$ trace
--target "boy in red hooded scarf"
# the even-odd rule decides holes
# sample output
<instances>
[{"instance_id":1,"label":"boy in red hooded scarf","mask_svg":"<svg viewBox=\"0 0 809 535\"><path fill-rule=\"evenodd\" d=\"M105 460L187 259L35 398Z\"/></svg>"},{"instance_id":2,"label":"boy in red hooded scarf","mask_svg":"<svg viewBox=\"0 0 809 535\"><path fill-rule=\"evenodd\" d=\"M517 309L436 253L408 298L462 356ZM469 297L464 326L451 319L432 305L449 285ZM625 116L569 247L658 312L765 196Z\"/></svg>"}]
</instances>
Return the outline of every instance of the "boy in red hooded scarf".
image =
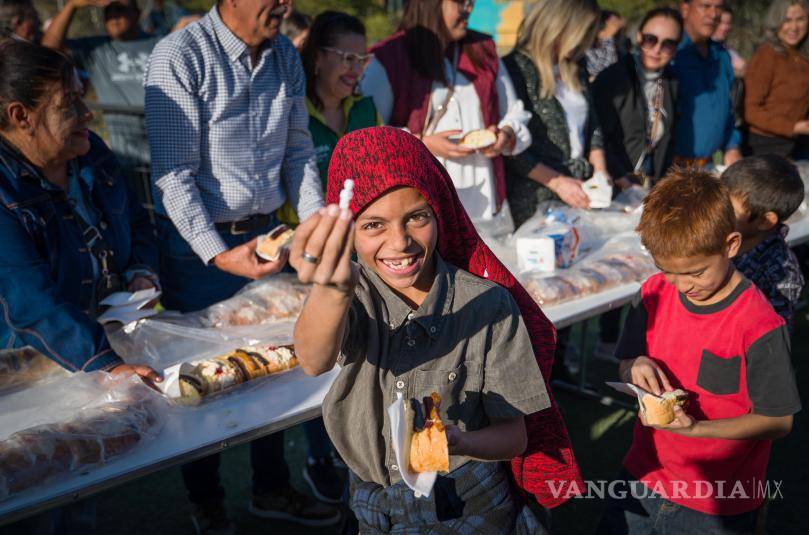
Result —
<instances>
[{"instance_id":1,"label":"boy in red hooded scarf","mask_svg":"<svg viewBox=\"0 0 809 535\"><path fill-rule=\"evenodd\" d=\"M362 533L418 533L439 526L454 533L533 533L544 532L522 499L529 492L548 508L563 502L568 488L581 484L566 429L543 378L549 376L555 339L554 327L476 233L444 169L417 138L399 129L379 127L352 132L339 141L330 165L327 195L329 205L297 229L289 259L303 282L315 284L295 327L295 345L303 371L313 375L328 372L338 362L342 368L323 404L324 421L335 446L351 470L351 506L359 520ZM438 478L431 498L416 498L403 482L396 462L386 410L400 392L405 399L429 397L433 391L441 395L440 418L447 426L449 473ZM336 204L345 179L356 181L350 209L340 210ZM516 493L506 464L509 459L515 485L526 492ZM359 263L351 261L355 250Z\"/></svg>"}]
</instances>

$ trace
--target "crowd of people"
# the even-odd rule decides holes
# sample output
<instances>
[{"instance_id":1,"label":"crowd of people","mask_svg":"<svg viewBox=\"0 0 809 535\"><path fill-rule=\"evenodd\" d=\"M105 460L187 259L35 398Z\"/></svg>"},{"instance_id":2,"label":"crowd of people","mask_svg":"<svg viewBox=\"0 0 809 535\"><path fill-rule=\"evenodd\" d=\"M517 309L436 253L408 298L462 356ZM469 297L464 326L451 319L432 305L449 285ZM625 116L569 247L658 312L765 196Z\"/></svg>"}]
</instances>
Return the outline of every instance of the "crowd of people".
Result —
<instances>
[{"instance_id":1,"label":"crowd of people","mask_svg":"<svg viewBox=\"0 0 809 535\"><path fill-rule=\"evenodd\" d=\"M475 0L408 0L395 34L370 44L362 21L344 12L326 11L310 17L295 10L291 0L218 0L206 14L189 14L172 2L159 0L144 14L135 0L70 0L44 25L30 0L0 0L0 234L6 250L0 261L0 344L8 348L31 346L72 372L136 373L148 382L162 381L158 371L122 362L97 320L101 300L114 291L159 288L162 306L185 314L229 298L251 281L291 271L313 288L295 327L295 345L303 371L314 375L342 367L323 405L323 418L306 423L307 461L302 473L312 495L291 486L282 431L251 442L252 514L312 526L336 526L341 520L339 504L348 502L362 533L419 533L436 524L451 533L545 533L550 509L570 498L547 484L582 485L572 446L550 387L553 362L562 362L567 332L556 332L539 307L483 241L478 230L500 224L514 230L556 203L589 210L584 181L599 174L620 191L637 185L649 190L638 232L661 272L645 282L621 331L616 314L602 316L615 342L620 378L657 395L680 388L700 395L667 426L649 424L641 413L618 481L643 483L657 494L609 500L600 533L654 533L657 518L668 515L671 529L752 534L763 505L748 482L765 478L771 440L788 435L800 403L790 361L789 337L804 279L795 254L786 246L787 221L804 199L804 185L792 161L809 156L809 3L805 0L774 0L768 8L760 45L748 62L726 44L734 14L723 0L682 0L677 6L653 8L635 25L598 6L596 0L539 0L526 13L513 50L500 58L493 38L468 28ZM395 464L386 410L399 394L418 399L438 390L450 454L450 472L439 479L432 498L414 498ZM219 476L218 454L183 465L182 472L198 533L233 533ZM282 223L297 229L292 247L273 262L256 257L257 238ZM736 500L695 496L694 481L738 480L751 496ZM101 7L106 35L67 39L76 12ZM92 531L93 515L83 501L72 515L49 513L17 526L74 523ZM83 100L88 87L103 106L108 143L89 129L95 117ZM151 171L152 215L130 191L144 165ZM459 143L464 133L490 130L493 142L480 150ZM336 206L345 179L356 181L349 208Z\"/></svg>"}]
</instances>

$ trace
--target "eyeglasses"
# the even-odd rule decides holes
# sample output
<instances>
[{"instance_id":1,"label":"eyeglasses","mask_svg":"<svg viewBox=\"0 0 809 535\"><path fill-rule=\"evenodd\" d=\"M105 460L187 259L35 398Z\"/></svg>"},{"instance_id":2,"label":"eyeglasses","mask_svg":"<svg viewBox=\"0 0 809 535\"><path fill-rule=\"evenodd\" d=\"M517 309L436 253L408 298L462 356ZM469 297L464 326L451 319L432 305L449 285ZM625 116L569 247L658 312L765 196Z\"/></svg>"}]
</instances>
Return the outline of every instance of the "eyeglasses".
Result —
<instances>
[{"instance_id":1,"label":"eyeglasses","mask_svg":"<svg viewBox=\"0 0 809 535\"><path fill-rule=\"evenodd\" d=\"M475 0L451 0L454 2L458 4L465 10L471 10L473 9L475 4Z\"/></svg>"},{"instance_id":2,"label":"eyeglasses","mask_svg":"<svg viewBox=\"0 0 809 535\"><path fill-rule=\"evenodd\" d=\"M672 55L676 53L678 46L678 41L673 39L663 39L661 43L660 39L656 35L644 33L641 37L640 45L642 49L652 50L660 41L660 46L661 52L670 55Z\"/></svg>"},{"instance_id":3,"label":"eyeglasses","mask_svg":"<svg viewBox=\"0 0 809 535\"><path fill-rule=\"evenodd\" d=\"M331 47L321 47L322 50L336 54L340 56L342 63L345 68L351 68L356 65L363 69L365 68L374 56L372 53L364 54L360 55L355 53L349 52Z\"/></svg>"}]
</instances>

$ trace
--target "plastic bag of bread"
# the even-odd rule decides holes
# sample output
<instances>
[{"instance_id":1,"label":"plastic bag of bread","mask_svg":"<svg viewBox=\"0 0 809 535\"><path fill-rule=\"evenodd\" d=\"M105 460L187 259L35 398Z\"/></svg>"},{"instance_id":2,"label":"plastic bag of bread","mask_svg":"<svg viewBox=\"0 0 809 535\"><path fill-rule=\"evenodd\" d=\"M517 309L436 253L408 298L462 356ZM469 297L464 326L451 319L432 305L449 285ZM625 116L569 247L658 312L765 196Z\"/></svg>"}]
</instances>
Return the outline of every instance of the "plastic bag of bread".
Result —
<instances>
[{"instance_id":1,"label":"plastic bag of bread","mask_svg":"<svg viewBox=\"0 0 809 535\"><path fill-rule=\"evenodd\" d=\"M576 297L576 289L569 281L557 275L549 276L540 276L535 273L529 273L523 280L523 284L527 290L538 304L543 305L551 305L570 300Z\"/></svg>"},{"instance_id":2,"label":"plastic bag of bread","mask_svg":"<svg viewBox=\"0 0 809 535\"><path fill-rule=\"evenodd\" d=\"M53 399L43 389L35 388L10 396L1 405L0 430L0 501L77 472L83 472L105 464L130 452L141 444L157 435L162 425L165 403L159 395L144 385L137 377L114 378L100 372L92 374L78 374L62 381L48 384L48 389L65 393L62 404L53 406L47 402ZM68 389L82 388L82 392L72 396ZM35 406L35 413L19 409ZM39 403L33 404L35 398L41 399ZM89 403L81 406L82 402L89 399Z\"/></svg>"},{"instance_id":3,"label":"plastic bag of bread","mask_svg":"<svg viewBox=\"0 0 809 535\"><path fill-rule=\"evenodd\" d=\"M309 287L300 283L295 275L289 274L281 274L253 282L231 298L211 306L199 313L205 326L219 328L233 326L259 325L282 320L294 320L299 315L305 300L309 292Z\"/></svg>"},{"instance_id":4,"label":"plastic bag of bread","mask_svg":"<svg viewBox=\"0 0 809 535\"><path fill-rule=\"evenodd\" d=\"M30 346L14 349L0 350L0 396L21 389L26 388L38 383L69 376L69 372Z\"/></svg>"}]
</instances>

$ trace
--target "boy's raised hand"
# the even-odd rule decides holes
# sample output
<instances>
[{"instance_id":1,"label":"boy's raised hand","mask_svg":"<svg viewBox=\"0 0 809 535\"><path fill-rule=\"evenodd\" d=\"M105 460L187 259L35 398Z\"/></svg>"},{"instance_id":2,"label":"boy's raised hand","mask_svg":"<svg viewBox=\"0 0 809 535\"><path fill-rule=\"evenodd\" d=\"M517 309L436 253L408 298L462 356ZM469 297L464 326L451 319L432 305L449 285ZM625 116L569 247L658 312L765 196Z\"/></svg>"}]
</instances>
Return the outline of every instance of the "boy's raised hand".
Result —
<instances>
[{"instance_id":1,"label":"boy's raised hand","mask_svg":"<svg viewBox=\"0 0 809 535\"><path fill-rule=\"evenodd\" d=\"M641 356L634 359L629 370L629 382L647 391L659 396L665 391L671 391L673 389L664 372L656 362L645 356Z\"/></svg>"},{"instance_id":2,"label":"boy's raised hand","mask_svg":"<svg viewBox=\"0 0 809 535\"><path fill-rule=\"evenodd\" d=\"M353 291L358 279L358 267L351 259L354 235L354 225L351 211L347 209L340 210L337 205L331 205L320 210L300 225L296 230L291 249L289 262L297 270L299 280L304 283L313 283L334 288L345 293Z\"/></svg>"}]
</instances>

